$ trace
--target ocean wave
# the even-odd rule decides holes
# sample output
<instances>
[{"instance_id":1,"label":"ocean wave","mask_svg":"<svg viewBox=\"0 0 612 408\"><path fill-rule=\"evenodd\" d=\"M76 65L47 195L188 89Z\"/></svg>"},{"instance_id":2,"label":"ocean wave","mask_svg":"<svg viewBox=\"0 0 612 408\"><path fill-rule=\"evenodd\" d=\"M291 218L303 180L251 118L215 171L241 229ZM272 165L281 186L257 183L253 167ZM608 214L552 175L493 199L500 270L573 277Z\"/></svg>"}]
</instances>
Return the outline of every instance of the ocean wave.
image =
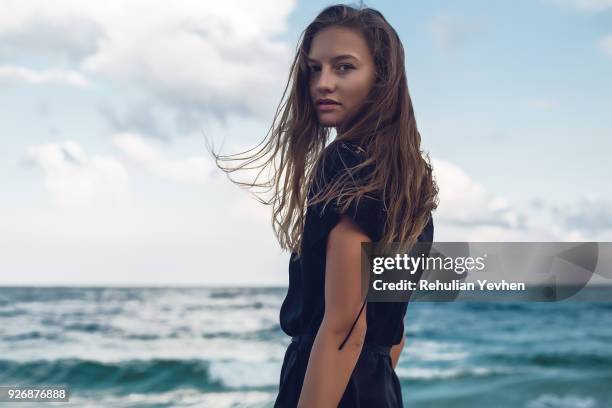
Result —
<instances>
[{"instance_id":1,"label":"ocean wave","mask_svg":"<svg viewBox=\"0 0 612 408\"><path fill-rule=\"evenodd\" d=\"M411 341L409 347L406 347L405 354L411 361L455 361L464 360L470 355L462 344L439 341L416 339Z\"/></svg>"},{"instance_id":2,"label":"ocean wave","mask_svg":"<svg viewBox=\"0 0 612 408\"><path fill-rule=\"evenodd\" d=\"M515 302L475 302L467 302L463 307L468 310L479 311L524 311L529 309L530 305L531 304L527 304Z\"/></svg>"},{"instance_id":3,"label":"ocean wave","mask_svg":"<svg viewBox=\"0 0 612 408\"><path fill-rule=\"evenodd\" d=\"M52 360L40 360L26 361L0 360L0 383L65 384L76 390L109 390L120 393L122 389L129 389L138 392L166 392L185 387L192 388L205 392L219 392L240 389L272 389L277 385L282 361L254 360L250 361L234 359L204 360L200 359L139 359L123 360L114 362L75 358L63 358Z\"/></svg>"},{"instance_id":4,"label":"ocean wave","mask_svg":"<svg viewBox=\"0 0 612 408\"><path fill-rule=\"evenodd\" d=\"M612 366L612 355L606 354L584 353L576 353L572 354L566 353L544 352L524 354L496 354L488 355L487 358L494 361L509 363L515 365L531 365L543 367L579 368L598 369L596 368L610 369Z\"/></svg>"},{"instance_id":5,"label":"ocean wave","mask_svg":"<svg viewBox=\"0 0 612 408\"><path fill-rule=\"evenodd\" d=\"M269 326L254 330L245 331L241 332L225 331L204 332L200 337L208 339L223 338L232 338L236 340L255 341L276 341L284 338L287 336L282 332L279 324L276 323Z\"/></svg>"},{"instance_id":6,"label":"ocean wave","mask_svg":"<svg viewBox=\"0 0 612 408\"><path fill-rule=\"evenodd\" d=\"M0 383L8 384L19 383L46 384L68 384L73 389L127 389L140 392L163 392L183 387L191 387L203 391L220 391L226 388L220 380L210 375L210 363L205 360L191 359L187 360L171 359L129 360L117 362L102 362L93 360L73 359L59 359L57 360L40 360L24 362L9 360L0 360Z\"/></svg>"},{"instance_id":7,"label":"ocean wave","mask_svg":"<svg viewBox=\"0 0 612 408\"><path fill-rule=\"evenodd\" d=\"M526 408L594 408L598 406L596 398L573 395L569 395L561 396L553 394L542 394L536 398L527 402Z\"/></svg>"},{"instance_id":8,"label":"ocean wave","mask_svg":"<svg viewBox=\"0 0 612 408\"><path fill-rule=\"evenodd\" d=\"M74 323L65 324L63 328L69 331L75 331L91 333L108 333L116 331L113 327L107 324L103 324L95 322L72 322Z\"/></svg>"},{"instance_id":9,"label":"ocean wave","mask_svg":"<svg viewBox=\"0 0 612 408\"><path fill-rule=\"evenodd\" d=\"M17 316L30 314L27 310L23 309L9 309L7 310L0 310L0 317L5 318L15 317ZM1 308L3 306L1 305L0 305Z\"/></svg>"},{"instance_id":10,"label":"ocean wave","mask_svg":"<svg viewBox=\"0 0 612 408\"><path fill-rule=\"evenodd\" d=\"M227 391L202 393L192 389L181 389L168 392L156 393L141 393L135 392L128 395L117 395L104 391L93 395L89 393L85 397L75 393L70 396L70 401L74 406L90 408L102 407L125 408L132 408L136 407L143 408L174 407L188 408L203 407L228 408L268 408L273 405L275 397L274 393L262 391Z\"/></svg>"},{"instance_id":11,"label":"ocean wave","mask_svg":"<svg viewBox=\"0 0 612 408\"><path fill-rule=\"evenodd\" d=\"M64 335L62 333L52 332L43 333L43 332L36 330L28 332L3 336L1 341L13 341L36 340L48 340L57 341L63 339Z\"/></svg>"},{"instance_id":12,"label":"ocean wave","mask_svg":"<svg viewBox=\"0 0 612 408\"><path fill-rule=\"evenodd\" d=\"M492 377L502 375L506 375L514 373L513 369L509 367L466 367L462 368L454 367L450 368L428 367L413 367L407 368L401 367L397 367L396 372L399 378L414 381L428 381L444 379L457 379L479 377Z\"/></svg>"},{"instance_id":13,"label":"ocean wave","mask_svg":"<svg viewBox=\"0 0 612 408\"><path fill-rule=\"evenodd\" d=\"M231 389L270 389L277 387L282 363L281 361L266 361L259 360L249 361L234 359L224 359L222 360L211 361L210 370L211 377L217 380L225 386Z\"/></svg>"}]
</instances>

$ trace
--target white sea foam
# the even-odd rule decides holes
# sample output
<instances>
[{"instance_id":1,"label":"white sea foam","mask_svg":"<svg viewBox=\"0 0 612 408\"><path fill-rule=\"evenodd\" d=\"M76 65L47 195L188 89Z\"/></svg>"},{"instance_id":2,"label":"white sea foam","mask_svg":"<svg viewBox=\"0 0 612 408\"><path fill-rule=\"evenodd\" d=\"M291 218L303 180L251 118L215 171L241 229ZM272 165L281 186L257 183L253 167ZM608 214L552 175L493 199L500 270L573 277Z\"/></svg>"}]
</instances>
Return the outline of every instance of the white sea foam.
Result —
<instances>
[{"instance_id":1,"label":"white sea foam","mask_svg":"<svg viewBox=\"0 0 612 408\"><path fill-rule=\"evenodd\" d=\"M461 345L439 341L419 340L408 341L404 349L402 357L409 361L421 361L425 362L436 361L457 361L466 359L469 354Z\"/></svg>"},{"instance_id":2,"label":"white sea foam","mask_svg":"<svg viewBox=\"0 0 612 408\"><path fill-rule=\"evenodd\" d=\"M398 378L422 380L448 379L469 376L479 377L497 374L507 374L512 373L512 369L505 367L478 367L462 368L456 367L450 368L428 367L405 367L397 366L396 371Z\"/></svg>"},{"instance_id":3,"label":"white sea foam","mask_svg":"<svg viewBox=\"0 0 612 408\"><path fill-rule=\"evenodd\" d=\"M60 347L40 347L40 340L29 340L10 344L10 349L6 348L6 344L0 344L0 355L10 355L10 359L23 362L41 359L49 360L74 358L109 363L113 363L133 359L145 360L156 359L198 359L211 361L216 360L237 360L254 363L270 360L282 361L286 348L282 343L264 341L244 341L226 338L212 339L162 339L154 341L111 339L100 338L95 341L77 341L69 343L65 343Z\"/></svg>"},{"instance_id":4,"label":"white sea foam","mask_svg":"<svg viewBox=\"0 0 612 408\"><path fill-rule=\"evenodd\" d=\"M281 371L282 361L248 362L237 360L232 360L228 361L213 361L210 365L210 374L212 379L222 381L223 385L231 388L248 387L271 386L278 385L280 372Z\"/></svg>"},{"instance_id":5,"label":"white sea foam","mask_svg":"<svg viewBox=\"0 0 612 408\"><path fill-rule=\"evenodd\" d=\"M554 394L543 394L525 404L525 408L594 408L599 406L596 399L588 396L568 395L563 396Z\"/></svg>"},{"instance_id":6,"label":"white sea foam","mask_svg":"<svg viewBox=\"0 0 612 408\"><path fill-rule=\"evenodd\" d=\"M88 408L109 407L124 408L139 406L168 406L185 408L194 407L237 408L267 408L272 406L275 396L269 393L256 391L244 392L231 392L205 393L192 389L179 389L173 391L153 394L133 393L123 396L119 396L108 393L93 394L86 397L75 394L71 395L68 403L48 403L44 405L53 406ZM20 408L30 408L37 407L40 405L27 405L20 403Z\"/></svg>"}]
</instances>

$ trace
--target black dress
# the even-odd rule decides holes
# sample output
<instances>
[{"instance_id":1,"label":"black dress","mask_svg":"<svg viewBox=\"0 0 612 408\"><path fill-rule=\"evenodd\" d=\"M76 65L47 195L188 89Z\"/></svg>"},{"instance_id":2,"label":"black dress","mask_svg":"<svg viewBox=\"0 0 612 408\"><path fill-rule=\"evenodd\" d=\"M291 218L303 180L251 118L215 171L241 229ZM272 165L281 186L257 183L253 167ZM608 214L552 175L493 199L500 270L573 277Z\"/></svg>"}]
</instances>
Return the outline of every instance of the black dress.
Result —
<instances>
[{"instance_id":1,"label":"black dress","mask_svg":"<svg viewBox=\"0 0 612 408\"><path fill-rule=\"evenodd\" d=\"M295 253L291 254L289 265L289 287L280 311L280 323L282 330L293 339L285 353L280 376L279 390L274 408L293 408L297 405L304 379L311 348L324 314L324 290L327 235L340 220L339 209L330 203L322 212L323 202L307 207L302 247L302 257L298 260ZM404 334L404 319L408 302L371 302L366 309L367 329L364 346L338 406L342 408L392 408L403 407L400 383L394 370L389 352L392 345L399 344ZM346 212L367 234L373 242L379 242L382 236L386 213L381 199L364 195L358 202L354 201ZM344 168L353 166L364 158L359 146L346 142L333 142L322 170L325 183L331 180ZM417 240L425 242L433 242L433 222L432 217ZM308 195L309 199L314 191L312 186Z\"/></svg>"}]
</instances>

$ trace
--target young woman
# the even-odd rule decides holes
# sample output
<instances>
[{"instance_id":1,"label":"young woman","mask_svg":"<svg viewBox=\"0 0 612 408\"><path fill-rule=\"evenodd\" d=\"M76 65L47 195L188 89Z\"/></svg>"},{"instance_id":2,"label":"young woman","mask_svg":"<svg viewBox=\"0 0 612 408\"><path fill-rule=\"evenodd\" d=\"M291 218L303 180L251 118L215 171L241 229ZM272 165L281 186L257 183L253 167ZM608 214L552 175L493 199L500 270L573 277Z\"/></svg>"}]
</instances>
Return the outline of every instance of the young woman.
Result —
<instances>
[{"instance_id":1,"label":"young woman","mask_svg":"<svg viewBox=\"0 0 612 408\"><path fill-rule=\"evenodd\" d=\"M421 154L420 141L406 80L403 47L395 31L377 10L337 5L324 9L305 30L290 73L291 93L283 108L280 123L273 127L272 136L256 154L247 157L247 162L234 169L220 167L229 173L269 154L263 165L274 164L274 178L266 183L237 183L251 187L259 186L276 187L272 199L263 203L273 205L272 225L282 247L292 251L289 264L289 289L280 311L281 329L293 339L285 354L280 376L279 392L274 406L315 408L338 407L403 407L400 382L394 370L404 343L404 318L408 302L377 302L366 305L361 288L361 242L401 242L411 246L417 241L433 241L433 222L431 213L437 206L437 190L428 156L426 161ZM336 138L328 144L332 128L336 130Z\"/></svg>"}]
</instances>

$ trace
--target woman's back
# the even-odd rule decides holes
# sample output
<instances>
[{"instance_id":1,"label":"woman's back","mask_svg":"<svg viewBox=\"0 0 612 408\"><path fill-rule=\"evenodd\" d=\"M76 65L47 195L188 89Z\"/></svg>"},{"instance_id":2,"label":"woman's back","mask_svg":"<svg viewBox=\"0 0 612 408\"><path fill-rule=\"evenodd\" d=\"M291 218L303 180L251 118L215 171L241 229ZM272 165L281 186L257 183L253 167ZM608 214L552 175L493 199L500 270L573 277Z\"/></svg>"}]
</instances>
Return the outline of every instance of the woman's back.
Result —
<instances>
[{"instance_id":1,"label":"woman's back","mask_svg":"<svg viewBox=\"0 0 612 408\"><path fill-rule=\"evenodd\" d=\"M282 368L276 407L293 407L297 402L303 381L312 344L323 319L325 308L325 272L328 235L340 219L339 208L330 203L324 209L322 204L308 206L307 211L300 259L292 252L289 264L289 289L280 311L280 322L282 330L293 339L286 353ZM367 330L364 347L344 394L341 406L357 407L361 406L394 407L401 406L401 391L397 377L391 365L389 349L392 345L399 344L404 334L404 318L408 302L369 302L366 311ZM375 242L380 241L385 223L385 211L381 196L374 194L362 198L348 207L346 214ZM359 147L351 142L333 142L323 170L323 182L328 183L334 179L343 168L353 166L364 159ZM433 219L428 224L418 241L433 242ZM369 398L378 398L370 405L358 405ZM318 192L312 187L309 192L309 197Z\"/></svg>"}]
</instances>

